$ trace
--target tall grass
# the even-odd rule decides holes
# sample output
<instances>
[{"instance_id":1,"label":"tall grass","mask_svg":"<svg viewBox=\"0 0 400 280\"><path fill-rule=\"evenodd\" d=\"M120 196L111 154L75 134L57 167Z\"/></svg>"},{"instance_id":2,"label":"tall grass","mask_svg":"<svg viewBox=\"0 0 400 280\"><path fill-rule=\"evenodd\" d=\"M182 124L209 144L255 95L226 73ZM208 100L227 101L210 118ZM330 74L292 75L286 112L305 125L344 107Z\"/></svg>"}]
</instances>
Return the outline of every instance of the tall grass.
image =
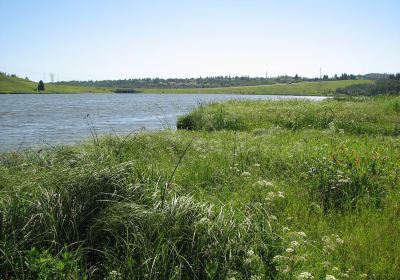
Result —
<instances>
[{"instance_id":1,"label":"tall grass","mask_svg":"<svg viewBox=\"0 0 400 280\"><path fill-rule=\"evenodd\" d=\"M362 98L344 102L334 99L325 100L320 102L315 102L307 100L300 101L296 100L282 101L231 101L223 103L216 103L206 107L199 107L189 114L182 117L178 120L177 126L182 129L215 131L216 130L237 130L248 131L263 128L279 127L294 130L308 128L359 134L399 135L399 122L398 113L396 105L400 99L398 98L378 97L380 98L370 99Z\"/></svg>"},{"instance_id":2,"label":"tall grass","mask_svg":"<svg viewBox=\"0 0 400 280\"><path fill-rule=\"evenodd\" d=\"M125 137L105 137L77 146L3 153L0 159L0 278L13 279L312 279L398 279L400 248L396 238L400 231L398 193L400 166L399 138L389 131L399 119L396 109L397 97L362 100L332 100L315 103L300 101L268 102L231 102L198 109L187 118L193 121L192 131L166 131L154 133L139 132ZM333 120L360 121L367 129L360 132L346 128L333 128L318 120L326 112L332 112ZM289 120L300 122L296 128L282 125ZM313 118L304 118L304 114L315 114ZM251 107L254 119L246 111ZM382 129L377 124L383 124L388 130Z\"/></svg>"}]
</instances>

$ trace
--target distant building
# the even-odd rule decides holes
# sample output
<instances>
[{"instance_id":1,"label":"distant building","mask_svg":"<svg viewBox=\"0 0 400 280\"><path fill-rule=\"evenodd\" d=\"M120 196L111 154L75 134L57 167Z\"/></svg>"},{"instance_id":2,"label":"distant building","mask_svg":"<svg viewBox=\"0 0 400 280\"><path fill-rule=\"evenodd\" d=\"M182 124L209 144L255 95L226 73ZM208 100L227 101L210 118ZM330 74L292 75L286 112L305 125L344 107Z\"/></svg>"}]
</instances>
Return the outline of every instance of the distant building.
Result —
<instances>
[{"instance_id":1,"label":"distant building","mask_svg":"<svg viewBox=\"0 0 400 280\"><path fill-rule=\"evenodd\" d=\"M389 78L389 74L383 73L369 73L364 75L365 79L376 80L388 79Z\"/></svg>"}]
</instances>

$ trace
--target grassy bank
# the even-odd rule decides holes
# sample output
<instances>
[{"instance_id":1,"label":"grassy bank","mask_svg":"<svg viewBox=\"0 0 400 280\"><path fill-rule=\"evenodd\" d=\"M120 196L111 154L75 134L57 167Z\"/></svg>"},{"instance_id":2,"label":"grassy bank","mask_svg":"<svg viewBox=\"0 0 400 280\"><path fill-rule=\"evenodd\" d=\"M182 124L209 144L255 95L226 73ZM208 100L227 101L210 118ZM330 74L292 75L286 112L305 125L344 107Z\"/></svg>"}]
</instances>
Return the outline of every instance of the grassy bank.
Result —
<instances>
[{"instance_id":1,"label":"grassy bank","mask_svg":"<svg viewBox=\"0 0 400 280\"><path fill-rule=\"evenodd\" d=\"M356 98L351 101L344 99L337 99L333 101L317 102L291 100L278 102L270 101L240 101L234 100L223 103L218 103L200 107L191 113L179 119L178 128L193 130L201 130L212 131L225 129L229 130L246 131L270 129L274 127L280 127L293 130L305 129L334 130L358 134L392 135L396 136L400 134L400 125L399 121L400 103L398 98L377 97L373 99L365 98Z\"/></svg>"},{"instance_id":2,"label":"grassy bank","mask_svg":"<svg viewBox=\"0 0 400 280\"><path fill-rule=\"evenodd\" d=\"M0 278L79 279L83 278L112 279L397 279L400 268L400 244L397 240L400 229L399 183L400 155L398 131L400 120L400 97L378 97L372 99L309 101L232 102L204 107L179 120L181 127L190 122L191 131L183 130L132 134L128 136L97 138L87 144L46 150L3 153L0 157L0 264Z\"/></svg>"},{"instance_id":3,"label":"grassy bank","mask_svg":"<svg viewBox=\"0 0 400 280\"><path fill-rule=\"evenodd\" d=\"M177 89L140 89L140 91L147 93L224 93L247 94L256 94L279 95L333 95L338 88L342 88L356 84L369 84L375 82L368 80L345 80L341 81L332 81L310 82L287 84L264 85L258 86L227 87L217 88L199 88Z\"/></svg>"}]
</instances>

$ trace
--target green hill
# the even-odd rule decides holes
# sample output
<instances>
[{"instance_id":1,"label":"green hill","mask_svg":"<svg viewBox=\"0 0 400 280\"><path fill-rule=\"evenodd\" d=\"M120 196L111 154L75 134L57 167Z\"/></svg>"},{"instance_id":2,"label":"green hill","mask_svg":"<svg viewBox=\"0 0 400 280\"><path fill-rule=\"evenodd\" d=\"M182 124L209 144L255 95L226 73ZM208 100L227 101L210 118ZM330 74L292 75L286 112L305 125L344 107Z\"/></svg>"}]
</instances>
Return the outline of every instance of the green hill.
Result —
<instances>
[{"instance_id":1,"label":"green hill","mask_svg":"<svg viewBox=\"0 0 400 280\"><path fill-rule=\"evenodd\" d=\"M0 93L37 93L37 83L35 82L17 77L8 76L1 73L0 78ZM94 93L111 92L115 89L111 88L101 87L79 86L56 85L54 84L45 84L45 91L41 93L90 93L88 92Z\"/></svg>"},{"instance_id":2,"label":"green hill","mask_svg":"<svg viewBox=\"0 0 400 280\"><path fill-rule=\"evenodd\" d=\"M0 75L0 92L3 93L12 93L17 91L24 92L34 92L36 87L37 87L37 83L27 80L16 77L12 77L4 75Z\"/></svg>"}]
</instances>

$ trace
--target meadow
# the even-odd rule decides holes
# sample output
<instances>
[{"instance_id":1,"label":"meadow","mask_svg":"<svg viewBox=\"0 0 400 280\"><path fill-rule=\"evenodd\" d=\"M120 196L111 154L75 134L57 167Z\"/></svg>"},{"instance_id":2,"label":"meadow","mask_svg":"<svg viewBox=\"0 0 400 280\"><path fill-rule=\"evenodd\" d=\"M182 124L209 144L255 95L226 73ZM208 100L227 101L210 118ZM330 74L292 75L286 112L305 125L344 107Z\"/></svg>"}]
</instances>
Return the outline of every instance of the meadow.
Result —
<instances>
[{"instance_id":1,"label":"meadow","mask_svg":"<svg viewBox=\"0 0 400 280\"><path fill-rule=\"evenodd\" d=\"M368 84L372 84L375 82L371 80L342 80L338 81L328 81L306 82L287 84L260 85L254 86L225 87L215 88L180 88L174 89L140 88L139 91L146 93L222 93L245 94L257 94L280 95L334 95L336 90L337 89L346 87L351 85Z\"/></svg>"},{"instance_id":2,"label":"meadow","mask_svg":"<svg viewBox=\"0 0 400 280\"><path fill-rule=\"evenodd\" d=\"M221 93L244 94L256 94L279 95L334 95L338 88L344 88L349 86L375 84L373 80L340 80L338 81L329 81L307 82L288 84L259 85L255 86L224 87L218 88L134 88L127 89L112 87L99 87L87 85L69 85L45 83L45 91L39 93L108 93L117 91L122 92L126 91L131 92L156 93ZM17 77L13 77L0 75L0 93L37 93L37 83Z\"/></svg>"},{"instance_id":3,"label":"meadow","mask_svg":"<svg viewBox=\"0 0 400 280\"><path fill-rule=\"evenodd\" d=\"M367 98L339 98L320 101L291 100L281 101L232 101L200 107L178 120L178 131L145 132L137 130L126 136L114 135L98 137L94 128L92 140L80 145L0 153L0 278L9 279L297 279L397 279L400 268L400 196L399 191L400 175L400 97L379 96Z\"/></svg>"}]
</instances>

